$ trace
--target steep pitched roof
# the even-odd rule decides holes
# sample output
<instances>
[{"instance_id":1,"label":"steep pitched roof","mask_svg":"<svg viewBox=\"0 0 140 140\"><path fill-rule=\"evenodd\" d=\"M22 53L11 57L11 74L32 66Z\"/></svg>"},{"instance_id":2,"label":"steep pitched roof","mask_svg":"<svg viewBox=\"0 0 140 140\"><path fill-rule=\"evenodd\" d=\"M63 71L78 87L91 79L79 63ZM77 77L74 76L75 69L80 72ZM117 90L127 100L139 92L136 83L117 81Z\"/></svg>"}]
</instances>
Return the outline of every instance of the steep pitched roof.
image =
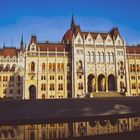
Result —
<instances>
[{"instance_id":1,"label":"steep pitched roof","mask_svg":"<svg viewBox=\"0 0 140 140\"><path fill-rule=\"evenodd\" d=\"M16 58L18 51L18 49L10 47L5 47L2 49L0 49L0 55L4 57L10 56L8 57L14 57L15 56Z\"/></svg>"},{"instance_id":2,"label":"steep pitched roof","mask_svg":"<svg viewBox=\"0 0 140 140\"><path fill-rule=\"evenodd\" d=\"M109 36L113 39L114 36L115 38L116 39L119 34L120 37L119 29L117 28L113 28L111 31L107 32L87 32L89 31L85 32L81 31L81 30L80 26L75 25L75 26L69 29L64 35L62 39L62 42L67 43L72 43L72 39L73 35L76 36L79 32L80 34L83 38L85 37L86 39L89 33L90 33L93 38L96 39L99 33L103 39L106 39L108 34L109 35L111 35Z\"/></svg>"}]
</instances>

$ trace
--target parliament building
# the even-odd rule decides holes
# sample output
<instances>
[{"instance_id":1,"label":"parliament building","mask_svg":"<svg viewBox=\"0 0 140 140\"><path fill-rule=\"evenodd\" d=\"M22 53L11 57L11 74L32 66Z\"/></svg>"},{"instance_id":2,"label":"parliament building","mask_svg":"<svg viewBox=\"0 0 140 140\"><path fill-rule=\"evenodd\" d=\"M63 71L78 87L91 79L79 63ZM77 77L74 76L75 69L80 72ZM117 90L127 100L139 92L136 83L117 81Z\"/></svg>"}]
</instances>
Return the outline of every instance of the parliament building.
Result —
<instances>
[{"instance_id":1,"label":"parliament building","mask_svg":"<svg viewBox=\"0 0 140 140\"><path fill-rule=\"evenodd\" d=\"M67 30L62 39L59 43L55 43L47 41L45 42L39 42L36 35L31 36L30 41L26 47L24 43L22 37L19 49L17 48L4 46L0 50L0 98L23 99L42 99L65 98L83 98L87 97L91 98L98 97L108 97L131 96L136 96L140 95L140 45L132 46L134 45L128 46L122 37L120 33L118 28L114 28L107 32L88 32L82 31L81 27L75 24L74 18L72 17L70 28Z\"/></svg>"}]
</instances>

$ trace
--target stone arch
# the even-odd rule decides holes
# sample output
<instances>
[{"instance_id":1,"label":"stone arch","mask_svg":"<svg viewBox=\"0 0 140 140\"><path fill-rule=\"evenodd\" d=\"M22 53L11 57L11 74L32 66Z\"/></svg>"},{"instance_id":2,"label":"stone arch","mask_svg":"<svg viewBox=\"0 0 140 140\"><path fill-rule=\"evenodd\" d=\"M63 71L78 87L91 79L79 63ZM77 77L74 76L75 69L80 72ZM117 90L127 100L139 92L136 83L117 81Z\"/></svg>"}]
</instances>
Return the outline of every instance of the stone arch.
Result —
<instances>
[{"instance_id":1,"label":"stone arch","mask_svg":"<svg viewBox=\"0 0 140 140\"><path fill-rule=\"evenodd\" d=\"M29 88L29 99L36 99L36 86L35 85L31 85Z\"/></svg>"},{"instance_id":2,"label":"stone arch","mask_svg":"<svg viewBox=\"0 0 140 140\"><path fill-rule=\"evenodd\" d=\"M88 84L87 82L88 86L87 84L88 88L88 93L94 92L96 89L96 88L95 84L96 86L95 77L93 74L89 74L88 77Z\"/></svg>"},{"instance_id":3,"label":"stone arch","mask_svg":"<svg viewBox=\"0 0 140 140\"><path fill-rule=\"evenodd\" d=\"M108 77L108 91L115 91L116 90L115 85L115 76L112 74L111 73Z\"/></svg>"},{"instance_id":4,"label":"stone arch","mask_svg":"<svg viewBox=\"0 0 140 140\"><path fill-rule=\"evenodd\" d=\"M105 76L102 74L101 73L98 77L98 90L101 91L105 91L106 89L106 83Z\"/></svg>"}]
</instances>

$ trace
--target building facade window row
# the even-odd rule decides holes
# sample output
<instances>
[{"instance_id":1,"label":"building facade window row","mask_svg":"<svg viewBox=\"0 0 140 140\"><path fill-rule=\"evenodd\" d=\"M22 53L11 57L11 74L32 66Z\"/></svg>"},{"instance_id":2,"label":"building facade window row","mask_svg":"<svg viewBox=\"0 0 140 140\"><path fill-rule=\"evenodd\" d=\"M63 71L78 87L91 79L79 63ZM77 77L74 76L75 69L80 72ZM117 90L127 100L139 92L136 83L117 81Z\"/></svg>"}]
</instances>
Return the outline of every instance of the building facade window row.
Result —
<instances>
[{"instance_id":1,"label":"building facade window row","mask_svg":"<svg viewBox=\"0 0 140 140\"><path fill-rule=\"evenodd\" d=\"M97 52L96 56L94 52L87 52L87 62L90 63L94 63L96 60L97 63L101 63L105 62L110 63L114 63L114 53L112 52L107 52L106 56L104 53L105 52Z\"/></svg>"},{"instance_id":2,"label":"building facade window row","mask_svg":"<svg viewBox=\"0 0 140 140\"><path fill-rule=\"evenodd\" d=\"M136 64L130 64L129 70L131 71L129 72L140 72L140 65L139 64L135 65Z\"/></svg>"}]
</instances>

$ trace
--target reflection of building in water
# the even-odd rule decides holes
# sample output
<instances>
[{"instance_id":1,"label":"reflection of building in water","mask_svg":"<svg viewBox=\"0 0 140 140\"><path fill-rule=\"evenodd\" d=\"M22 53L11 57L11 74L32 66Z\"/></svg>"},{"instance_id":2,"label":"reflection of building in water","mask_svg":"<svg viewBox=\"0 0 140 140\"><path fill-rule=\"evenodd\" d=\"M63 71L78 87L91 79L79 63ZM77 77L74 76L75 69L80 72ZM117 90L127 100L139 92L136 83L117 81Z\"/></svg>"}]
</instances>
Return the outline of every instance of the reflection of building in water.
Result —
<instances>
[{"instance_id":1,"label":"reflection of building in water","mask_svg":"<svg viewBox=\"0 0 140 140\"><path fill-rule=\"evenodd\" d=\"M49 124L29 125L9 126L1 126L0 129L0 139L9 140L16 140L44 140L57 139L68 138L77 137L90 136L108 134L130 132L136 131L140 131L140 118L138 117L134 118L127 118L117 119L107 120L93 121L79 122L63 123Z\"/></svg>"},{"instance_id":2,"label":"reflection of building in water","mask_svg":"<svg viewBox=\"0 0 140 140\"><path fill-rule=\"evenodd\" d=\"M125 41L122 37L120 33L118 28L114 28L107 32L98 32L82 31L81 27L75 24L73 16L72 18L71 25L67 32L64 35L61 42L57 43L47 41L43 42L38 41L35 35L32 36L28 46L25 47L22 36L20 47L20 49L13 48L4 46L3 49L0 49L0 88L1 86L0 95L1 98L5 97L10 98L37 99L64 98L70 98L85 97L87 94L89 97L100 96L121 96L120 92L121 93L126 93L126 95L139 95L140 91L140 69L139 56L140 52L139 50L140 46L134 47L126 47Z\"/></svg>"}]
</instances>

